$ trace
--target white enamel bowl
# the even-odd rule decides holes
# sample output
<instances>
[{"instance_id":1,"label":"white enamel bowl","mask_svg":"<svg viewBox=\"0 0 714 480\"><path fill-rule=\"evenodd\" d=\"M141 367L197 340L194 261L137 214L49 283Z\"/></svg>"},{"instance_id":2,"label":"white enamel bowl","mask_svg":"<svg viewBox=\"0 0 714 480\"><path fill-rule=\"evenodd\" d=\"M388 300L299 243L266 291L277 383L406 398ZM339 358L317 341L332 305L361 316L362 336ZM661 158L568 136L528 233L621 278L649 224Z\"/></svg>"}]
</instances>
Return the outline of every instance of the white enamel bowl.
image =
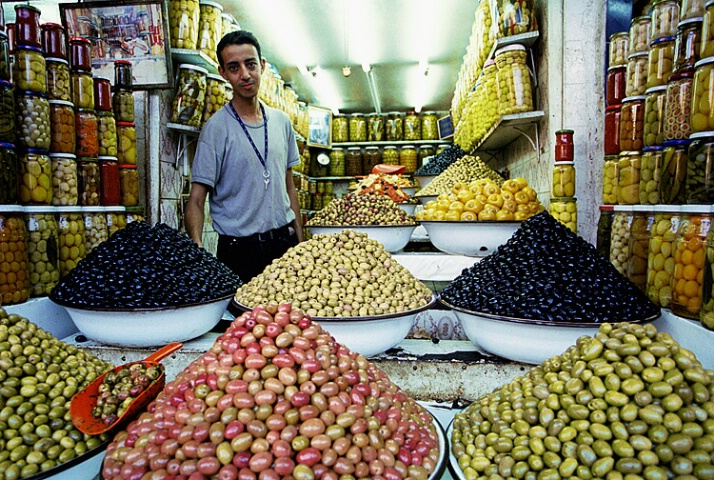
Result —
<instances>
[{"instance_id":1,"label":"white enamel bowl","mask_svg":"<svg viewBox=\"0 0 714 480\"><path fill-rule=\"evenodd\" d=\"M307 226L313 235L320 234L338 234L345 230L351 230L368 234L369 238L373 239L381 243L388 252L392 253L400 251L407 245L416 226L417 225L368 225L366 226Z\"/></svg>"},{"instance_id":2,"label":"white enamel bowl","mask_svg":"<svg viewBox=\"0 0 714 480\"><path fill-rule=\"evenodd\" d=\"M518 229L522 222L518 221L420 221L426 230L433 245L444 253L477 257L490 255L501 245L507 242Z\"/></svg>"}]
</instances>

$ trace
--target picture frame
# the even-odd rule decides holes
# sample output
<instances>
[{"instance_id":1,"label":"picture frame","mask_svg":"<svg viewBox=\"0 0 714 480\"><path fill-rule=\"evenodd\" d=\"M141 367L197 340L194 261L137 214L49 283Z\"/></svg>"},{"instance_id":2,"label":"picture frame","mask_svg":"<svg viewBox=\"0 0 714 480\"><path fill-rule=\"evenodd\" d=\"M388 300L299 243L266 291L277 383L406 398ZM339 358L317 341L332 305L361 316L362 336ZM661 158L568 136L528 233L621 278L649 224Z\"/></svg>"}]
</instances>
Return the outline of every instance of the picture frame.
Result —
<instances>
[{"instance_id":1,"label":"picture frame","mask_svg":"<svg viewBox=\"0 0 714 480\"><path fill-rule=\"evenodd\" d=\"M307 145L311 147L327 148L331 148L332 144L331 125L332 127L332 111L328 109L314 106L308 106L309 132L307 141Z\"/></svg>"},{"instance_id":2,"label":"picture frame","mask_svg":"<svg viewBox=\"0 0 714 480\"><path fill-rule=\"evenodd\" d=\"M67 33L67 38L80 37L88 39L92 44L91 51L92 75L108 78L114 85L114 60L126 60L132 64L133 90L142 90L168 88L172 87L172 65L170 51L169 31L166 4L163 0L130 0L121 2L101 2L59 3L61 19Z\"/></svg>"}]
</instances>

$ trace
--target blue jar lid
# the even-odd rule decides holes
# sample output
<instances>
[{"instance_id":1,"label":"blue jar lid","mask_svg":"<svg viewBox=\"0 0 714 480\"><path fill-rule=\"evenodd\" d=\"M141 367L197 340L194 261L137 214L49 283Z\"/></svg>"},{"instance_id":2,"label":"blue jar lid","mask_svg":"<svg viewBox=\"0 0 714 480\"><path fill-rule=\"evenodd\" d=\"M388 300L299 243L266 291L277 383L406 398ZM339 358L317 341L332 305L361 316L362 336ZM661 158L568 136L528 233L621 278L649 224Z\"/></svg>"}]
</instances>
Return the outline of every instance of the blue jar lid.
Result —
<instances>
[{"instance_id":1,"label":"blue jar lid","mask_svg":"<svg viewBox=\"0 0 714 480\"><path fill-rule=\"evenodd\" d=\"M9 81L0 79L0 86L7 87L13 88L13 84Z\"/></svg>"},{"instance_id":2,"label":"blue jar lid","mask_svg":"<svg viewBox=\"0 0 714 480\"><path fill-rule=\"evenodd\" d=\"M654 145L652 146L644 147L643 152L654 151L659 151L663 150L663 146L658 145Z\"/></svg>"},{"instance_id":3,"label":"blue jar lid","mask_svg":"<svg viewBox=\"0 0 714 480\"><path fill-rule=\"evenodd\" d=\"M666 141L663 143L663 147L676 146L688 146L691 142L691 140L687 139L682 139L678 140L670 140Z\"/></svg>"},{"instance_id":4,"label":"blue jar lid","mask_svg":"<svg viewBox=\"0 0 714 480\"><path fill-rule=\"evenodd\" d=\"M14 51L21 50L28 50L36 52L41 54L43 53L42 48L29 45L15 45L14 49L16 50Z\"/></svg>"},{"instance_id":5,"label":"blue jar lid","mask_svg":"<svg viewBox=\"0 0 714 480\"><path fill-rule=\"evenodd\" d=\"M676 40L674 36L669 36L667 37L662 37L655 39L650 42L650 47L654 46L660 43L672 42Z\"/></svg>"},{"instance_id":6,"label":"blue jar lid","mask_svg":"<svg viewBox=\"0 0 714 480\"><path fill-rule=\"evenodd\" d=\"M41 155L49 155L49 150L36 148L28 148L24 149L25 154L26 153Z\"/></svg>"},{"instance_id":7,"label":"blue jar lid","mask_svg":"<svg viewBox=\"0 0 714 480\"><path fill-rule=\"evenodd\" d=\"M21 96L31 96L35 97L48 98L48 96L46 93L42 93L34 91L26 90L21 90L23 91L18 91L17 90L16 95Z\"/></svg>"},{"instance_id":8,"label":"blue jar lid","mask_svg":"<svg viewBox=\"0 0 714 480\"><path fill-rule=\"evenodd\" d=\"M15 150L16 148L16 146L14 144L6 142L0 142L0 148L10 149Z\"/></svg>"}]
</instances>

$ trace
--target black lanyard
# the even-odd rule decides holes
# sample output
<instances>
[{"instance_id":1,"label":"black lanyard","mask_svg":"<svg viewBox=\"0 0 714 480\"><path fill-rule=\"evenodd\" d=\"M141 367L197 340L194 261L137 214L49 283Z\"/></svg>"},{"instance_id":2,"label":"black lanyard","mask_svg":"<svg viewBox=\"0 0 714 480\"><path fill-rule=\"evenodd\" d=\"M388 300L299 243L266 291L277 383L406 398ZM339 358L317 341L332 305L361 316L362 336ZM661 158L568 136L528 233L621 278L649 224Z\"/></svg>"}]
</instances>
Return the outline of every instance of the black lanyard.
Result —
<instances>
[{"instance_id":1,"label":"black lanyard","mask_svg":"<svg viewBox=\"0 0 714 480\"><path fill-rule=\"evenodd\" d=\"M229 102L230 108L232 113L239 123L248 139L252 147L263 167L267 172L268 146L268 133L267 124L268 120L263 105L260 103L260 107L264 122L264 127L265 131L264 140L265 157L263 157L257 148L250 135L247 128L235 109L231 102Z\"/></svg>"}]
</instances>

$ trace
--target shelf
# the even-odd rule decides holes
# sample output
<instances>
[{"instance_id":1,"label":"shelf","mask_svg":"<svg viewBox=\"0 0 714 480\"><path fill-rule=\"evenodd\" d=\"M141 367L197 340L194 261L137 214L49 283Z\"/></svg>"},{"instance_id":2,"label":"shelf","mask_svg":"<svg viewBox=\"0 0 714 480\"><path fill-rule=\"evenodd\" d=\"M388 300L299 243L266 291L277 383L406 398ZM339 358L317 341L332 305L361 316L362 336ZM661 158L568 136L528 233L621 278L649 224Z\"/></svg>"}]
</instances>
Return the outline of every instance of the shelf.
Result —
<instances>
[{"instance_id":1,"label":"shelf","mask_svg":"<svg viewBox=\"0 0 714 480\"><path fill-rule=\"evenodd\" d=\"M533 145L533 140L521 129L517 127L532 125L537 125L540 120L544 117L544 111L534 111L502 116L500 120L472 151L490 151L499 150L507 146L519 136L524 135L530 139Z\"/></svg>"},{"instance_id":2,"label":"shelf","mask_svg":"<svg viewBox=\"0 0 714 480\"><path fill-rule=\"evenodd\" d=\"M532 47L535 42L539 37L539 31L530 32L498 38L494 44L486 60L493 58L497 49L510 45L519 44L527 48Z\"/></svg>"},{"instance_id":3,"label":"shelf","mask_svg":"<svg viewBox=\"0 0 714 480\"><path fill-rule=\"evenodd\" d=\"M341 142L332 144L333 148L339 147L370 146L396 146L419 145L432 145L451 144L453 140L449 139L447 140L430 140L408 141L395 141L391 142L387 141L373 142Z\"/></svg>"},{"instance_id":4,"label":"shelf","mask_svg":"<svg viewBox=\"0 0 714 480\"><path fill-rule=\"evenodd\" d=\"M187 63L205 68L207 69L209 73L218 74L218 64L204 53L198 50L194 50L179 48L171 48L171 54L173 59L181 63Z\"/></svg>"},{"instance_id":5,"label":"shelf","mask_svg":"<svg viewBox=\"0 0 714 480\"><path fill-rule=\"evenodd\" d=\"M170 122L165 125L170 129L179 132L179 133L190 134L198 136L201 130L199 127L188 126L180 124L170 123Z\"/></svg>"}]
</instances>

